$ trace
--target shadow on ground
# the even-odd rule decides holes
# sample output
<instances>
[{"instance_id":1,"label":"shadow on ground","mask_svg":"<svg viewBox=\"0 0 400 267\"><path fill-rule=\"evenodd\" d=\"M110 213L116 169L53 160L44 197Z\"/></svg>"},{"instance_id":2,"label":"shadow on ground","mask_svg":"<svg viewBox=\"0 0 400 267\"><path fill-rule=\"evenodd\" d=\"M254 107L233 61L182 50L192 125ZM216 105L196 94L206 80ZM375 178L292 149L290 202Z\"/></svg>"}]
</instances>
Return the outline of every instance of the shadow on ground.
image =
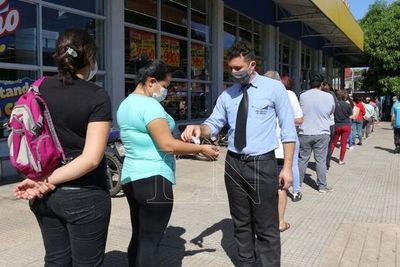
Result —
<instances>
[{"instance_id":1,"label":"shadow on ground","mask_svg":"<svg viewBox=\"0 0 400 267\"><path fill-rule=\"evenodd\" d=\"M310 174L305 174L304 180L303 182L307 185L311 187L313 189L318 191L318 189L319 189L317 184L315 180L312 179Z\"/></svg>"},{"instance_id":2,"label":"shadow on ground","mask_svg":"<svg viewBox=\"0 0 400 267\"><path fill-rule=\"evenodd\" d=\"M374 146L374 149L377 149L385 151L392 154L395 154L395 150L394 149L386 148L378 146Z\"/></svg>"},{"instance_id":3,"label":"shadow on ground","mask_svg":"<svg viewBox=\"0 0 400 267\"><path fill-rule=\"evenodd\" d=\"M201 253L211 253L216 252L216 248L207 248L203 247L203 239L219 231L222 231L222 236L221 245L225 252L230 258L234 266L236 261L234 258L235 253L234 249L235 245L233 237L233 227L231 219L224 219L208 228L190 241L193 244L199 247L199 249L190 250L186 250L185 245L187 242L182 236L186 231L183 227L169 226L166 230L161 242L159 250L157 254L159 266L174 267L182 267L182 262L184 257L189 257ZM111 251L106 253L104 262L101 266L106 267L115 267L113 266L123 267L128 266L127 253L120 251Z\"/></svg>"}]
</instances>

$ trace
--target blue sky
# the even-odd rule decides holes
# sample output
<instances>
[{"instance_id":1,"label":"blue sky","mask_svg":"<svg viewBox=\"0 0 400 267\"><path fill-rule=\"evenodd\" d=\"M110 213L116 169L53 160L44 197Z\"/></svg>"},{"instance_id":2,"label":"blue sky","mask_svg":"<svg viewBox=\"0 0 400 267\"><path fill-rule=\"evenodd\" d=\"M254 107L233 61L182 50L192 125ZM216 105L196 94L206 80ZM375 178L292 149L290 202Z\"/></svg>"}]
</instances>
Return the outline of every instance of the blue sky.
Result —
<instances>
[{"instance_id":1,"label":"blue sky","mask_svg":"<svg viewBox=\"0 0 400 267\"><path fill-rule=\"evenodd\" d=\"M375 0L349 0L350 7L353 14L356 19L358 20L360 19L367 13L369 5L375 2ZM393 0L389 0L388 3L394 2L393 1Z\"/></svg>"}]
</instances>

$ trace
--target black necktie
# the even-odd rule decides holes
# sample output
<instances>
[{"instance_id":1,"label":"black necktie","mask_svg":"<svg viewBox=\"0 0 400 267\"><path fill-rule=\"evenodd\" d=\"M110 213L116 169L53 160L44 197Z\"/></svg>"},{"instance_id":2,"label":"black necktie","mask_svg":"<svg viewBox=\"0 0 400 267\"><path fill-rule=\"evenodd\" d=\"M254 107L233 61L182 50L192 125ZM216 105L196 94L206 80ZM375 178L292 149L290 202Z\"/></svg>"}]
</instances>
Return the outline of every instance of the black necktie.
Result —
<instances>
[{"instance_id":1,"label":"black necktie","mask_svg":"<svg viewBox=\"0 0 400 267\"><path fill-rule=\"evenodd\" d=\"M242 151L245 146L246 148L246 129L247 125L248 109L248 105L249 101L248 98L248 94L247 90L251 85L250 83L242 87L243 91L243 97L239 105L236 121L235 129L235 133L234 144L236 148L238 151Z\"/></svg>"}]
</instances>

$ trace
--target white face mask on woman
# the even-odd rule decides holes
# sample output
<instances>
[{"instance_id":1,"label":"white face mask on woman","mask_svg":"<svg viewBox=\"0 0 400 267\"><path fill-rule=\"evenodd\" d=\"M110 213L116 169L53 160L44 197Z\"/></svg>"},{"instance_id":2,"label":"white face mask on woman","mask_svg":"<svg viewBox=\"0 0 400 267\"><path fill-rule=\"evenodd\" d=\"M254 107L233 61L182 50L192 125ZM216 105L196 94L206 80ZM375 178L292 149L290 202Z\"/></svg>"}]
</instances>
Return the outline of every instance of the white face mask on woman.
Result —
<instances>
[{"instance_id":1,"label":"white face mask on woman","mask_svg":"<svg viewBox=\"0 0 400 267\"><path fill-rule=\"evenodd\" d=\"M98 65L96 60L95 63L93 67L91 65L91 68L87 78L86 81L90 81L96 74L98 70Z\"/></svg>"},{"instance_id":2,"label":"white face mask on woman","mask_svg":"<svg viewBox=\"0 0 400 267\"><path fill-rule=\"evenodd\" d=\"M167 89L163 87L160 88L160 93L153 92L152 97L155 99L159 102L160 102L164 101L167 96L168 92L168 89Z\"/></svg>"}]
</instances>

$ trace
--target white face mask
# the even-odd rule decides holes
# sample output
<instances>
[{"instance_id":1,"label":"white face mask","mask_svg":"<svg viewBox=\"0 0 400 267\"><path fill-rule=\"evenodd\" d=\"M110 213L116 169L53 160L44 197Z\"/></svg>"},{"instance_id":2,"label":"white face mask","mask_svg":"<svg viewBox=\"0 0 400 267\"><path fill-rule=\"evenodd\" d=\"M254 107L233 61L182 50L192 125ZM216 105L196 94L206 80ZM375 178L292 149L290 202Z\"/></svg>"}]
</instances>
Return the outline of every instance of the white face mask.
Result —
<instances>
[{"instance_id":1,"label":"white face mask","mask_svg":"<svg viewBox=\"0 0 400 267\"><path fill-rule=\"evenodd\" d=\"M89 81L95 76L98 70L98 66L97 61L96 61L93 67L91 67L89 74L86 80Z\"/></svg>"},{"instance_id":2,"label":"white face mask","mask_svg":"<svg viewBox=\"0 0 400 267\"><path fill-rule=\"evenodd\" d=\"M155 99L159 102L160 102L164 101L167 96L168 92L168 89L167 89L163 87L161 87L160 90L160 94L154 92L152 96Z\"/></svg>"}]
</instances>

